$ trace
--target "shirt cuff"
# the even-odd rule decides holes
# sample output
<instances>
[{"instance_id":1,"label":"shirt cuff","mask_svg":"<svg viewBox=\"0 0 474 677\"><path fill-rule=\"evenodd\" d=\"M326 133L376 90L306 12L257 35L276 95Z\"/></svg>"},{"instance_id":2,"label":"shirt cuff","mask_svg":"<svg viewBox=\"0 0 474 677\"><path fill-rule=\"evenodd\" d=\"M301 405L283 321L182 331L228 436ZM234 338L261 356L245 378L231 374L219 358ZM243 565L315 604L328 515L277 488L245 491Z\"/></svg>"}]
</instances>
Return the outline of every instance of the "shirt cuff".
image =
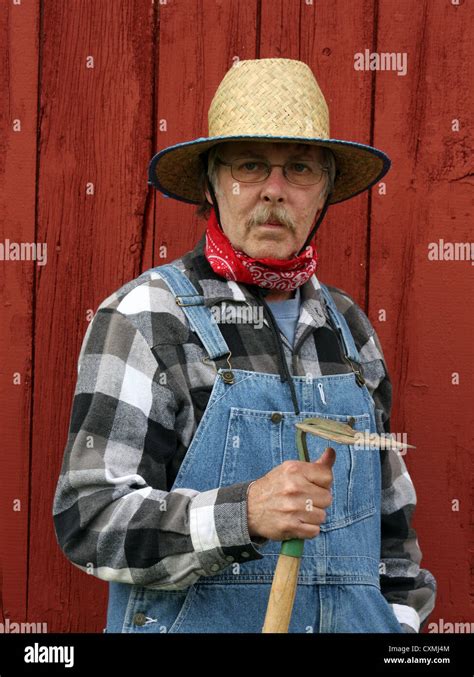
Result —
<instances>
[{"instance_id":1,"label":"shirt cuff","mask_svg":"<svg viewBox=\"0 0 474 677\"><path fill-rule=\"evenodd\" d=\"M263 558L255 546L261 544L257 538L254 545L249 535L247 516L247 489L251 482L246 482L198 493L190 502L190 534L194 550L199 558L203 571L203 575L214 575L234 563L240 563Z\"/></svg>"},{"instance_id":2,"label":"shirt cuff","mask_svg":"<svg viewBox=\"0 0 474 677\"><path fill-rule=\"evenodd\" d=\"M255 536L253 537L252 538L252 543L257 546L260 546L266 544L269 540L270 539L263 537ZM254 481L250 481L247 485L246 494L246 502L248 502L248 497L250 486L257 480L252 480ZM248 512L247 515L248 517Z\"/></svg>"},{"instance_id":3,"label":"shirt cuff","mask_svg":"<svg viewBox=\"0 0 474 677\"><path fill-rule=\"evenodd\" d=\"M408 626L412 630L403 628L405 632L413 632L418 633L420 628L420 618L418 614L414 608L406 605L395 604L391 604L394 613L398 621L402 626Z\"/></svg>"}]
</instances>

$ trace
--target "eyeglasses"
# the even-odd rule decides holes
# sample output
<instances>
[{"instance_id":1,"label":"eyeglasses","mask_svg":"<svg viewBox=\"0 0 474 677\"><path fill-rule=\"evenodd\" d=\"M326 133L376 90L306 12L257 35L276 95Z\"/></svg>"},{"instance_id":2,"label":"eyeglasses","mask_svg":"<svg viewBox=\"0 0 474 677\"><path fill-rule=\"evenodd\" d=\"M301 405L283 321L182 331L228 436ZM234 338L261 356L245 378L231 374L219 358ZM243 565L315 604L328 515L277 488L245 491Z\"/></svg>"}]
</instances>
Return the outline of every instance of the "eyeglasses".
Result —
<instances>
[{"instance_id":1,"label":"eyeglasses","mask_svg":"<svg viewBox=\"0 0 474 677\"><path fill-rule=\"evenodd\" d=\"M265 181L270 175L273 167L282 167L285 178L292 184L305 186L316 184L321 180L323 173L328 171L328 168L321 165L314 161L289 161L284 164L271 164L263 160L254 160L250 158L236 159L231 162L227 162L216 156L216 161L220 164L231 167L231 176L237 181L245 183L257 183Z\"/></svg>"}]
</instances>

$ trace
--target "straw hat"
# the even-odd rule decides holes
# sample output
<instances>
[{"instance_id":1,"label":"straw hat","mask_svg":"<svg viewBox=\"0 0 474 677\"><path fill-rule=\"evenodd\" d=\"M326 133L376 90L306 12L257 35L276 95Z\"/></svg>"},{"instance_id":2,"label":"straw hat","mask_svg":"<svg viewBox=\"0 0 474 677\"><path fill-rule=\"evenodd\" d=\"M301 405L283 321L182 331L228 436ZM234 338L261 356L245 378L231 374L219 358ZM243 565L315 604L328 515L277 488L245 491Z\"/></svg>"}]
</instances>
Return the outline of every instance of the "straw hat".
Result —
<instances>
[{"instance_id":1,"label":"straw hat","mask_svg":"<svg viewBox=\"0 0 474 677\"><path fill-rule=\"evenodd\" d=\"M370 146L354 142L330 138L328 106L313 73L307 64L297 60L278 58L239 61L226 73L213 98L208 113L208 136L173 145L158 152L150 161L148 182L166 195L188 203L201 203L203 196L200 181L201 164L200 155L218 143L254 139L260 141L305 143L329 148L334 154L337 168L334 189L327 204L332 204L346 200L369 188L383 177L390 167L390 160L386 154Z\"/></svg>"}]
</instances>

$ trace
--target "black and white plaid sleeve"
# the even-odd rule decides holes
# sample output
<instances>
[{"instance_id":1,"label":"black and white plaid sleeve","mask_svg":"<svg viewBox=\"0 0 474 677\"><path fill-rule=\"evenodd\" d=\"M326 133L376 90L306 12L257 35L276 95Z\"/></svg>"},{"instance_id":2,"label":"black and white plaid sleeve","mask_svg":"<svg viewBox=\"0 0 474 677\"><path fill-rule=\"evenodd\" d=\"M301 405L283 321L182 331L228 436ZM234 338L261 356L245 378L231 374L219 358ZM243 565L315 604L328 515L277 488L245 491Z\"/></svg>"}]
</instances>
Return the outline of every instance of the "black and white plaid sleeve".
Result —
<instances>
[{"instance_id":1,"label":"black and white plaid sleeve","mask_svg":"<svg viewBox=\"0 0 474 677\"><path fill-rule=\"evenodd\" d=\"M173 388L163 383L163 373L152 350L151 331L142 331L144 326L151 327L149 305L144 299L148 292L145 287L135 294L136 308L110 297L100 305L84 337L78 363L78 375L71 412L68 438L53 503L53 517L57 540L65 555L75 566L102 579L165 589L187 588L201 576L213 575L232 564L262 558L248 535L246 493L249 482L202 492L185 488L167 491L166 469L180 445L185 418L178 416L182 402Z\"/></svg>"}]
</instances>

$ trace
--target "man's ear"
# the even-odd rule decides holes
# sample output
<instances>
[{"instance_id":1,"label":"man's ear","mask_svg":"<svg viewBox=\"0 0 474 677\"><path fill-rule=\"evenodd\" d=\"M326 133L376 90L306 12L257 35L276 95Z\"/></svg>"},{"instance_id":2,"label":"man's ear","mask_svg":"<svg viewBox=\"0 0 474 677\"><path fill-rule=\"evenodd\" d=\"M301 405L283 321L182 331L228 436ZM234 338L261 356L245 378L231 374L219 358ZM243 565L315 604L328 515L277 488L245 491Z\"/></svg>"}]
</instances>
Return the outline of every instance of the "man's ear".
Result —
<instances>
[{"instance_id":1,"label":"man's ear","mask_svg":"<svg viewBox=\"0 0 474 677\"><path fill-rule=\"evenodd\" d=\"M212 206L212 201L210 193L208 189L206 188L205 187L204 192L205 196L209 204Z\"/></svg>"}]
</instances>

